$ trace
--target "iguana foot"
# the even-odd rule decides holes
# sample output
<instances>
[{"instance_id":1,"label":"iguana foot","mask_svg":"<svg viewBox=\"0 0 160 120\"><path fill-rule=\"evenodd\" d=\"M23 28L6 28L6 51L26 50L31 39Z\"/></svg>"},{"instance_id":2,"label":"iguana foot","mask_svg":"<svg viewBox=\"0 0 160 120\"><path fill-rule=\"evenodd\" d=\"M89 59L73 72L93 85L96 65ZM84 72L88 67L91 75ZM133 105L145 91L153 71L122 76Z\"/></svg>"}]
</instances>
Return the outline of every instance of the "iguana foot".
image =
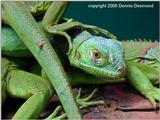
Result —
<instances>
[{"instance_id":1,"label":"iguana foot","mask_svg":"<svg viewBox=\"0 0 160 120\"><path fill-rule=\"evenodd\" d=\"M160 101L160 89L155 87L152 87L152 88L145 92L144 95L145 97L149 99L149 100L152 104L155 109L156 107L156 100L159 101Z\"/></svg>"},{"instance_id":2,"label":"iguana foot","mask_svg":"<svg viewBox=\"0 0 160 120\"><path fill-rule=\"evenodd\" d=\"M93 99L93 97L97 91L97 89L94 89L91 94L87 97L83 98L80 98L81 94L81 87L78 92L78 96L77 94L76 99L80 109L89 107L90 106L98 105L100 104L104 104L106 103L102 100L96 101L89 101L92 97Z\"/></svg>"},{"instance_id":3,"label":"iguana foot","mask_svg":"<svg viewBox=\"0 0 160 120\"><path fill-rule=\"evenodd\" d=\"M66 114L62 114L62 115L56 117L57 113L61 111L62 109L62 107L60 105L56 107L56 108L51 115L50 115L44 120L58 120L65 119L67 117Z\"/></svg>"},{"instance_id":4,"label":"iguana foot","mask_svg":"<svg viewBox=\"0 0 160 120\"><path fill-rule=\"evenodd\" d=\"M126 75L130 83L143 95L147 98L149 99L149 100L152 104L155 109L156 107L156 100L159 101L160 101L160 89L153 86L149 79L148 78L144 73L145 71L144 72L145 68L144 67L140 68L140 65L136 65L132 62L128 62L127 65L128 65L127 69L127 73ZM151 73L150 75L152 75Z\"/></svg>"}]
</instances>

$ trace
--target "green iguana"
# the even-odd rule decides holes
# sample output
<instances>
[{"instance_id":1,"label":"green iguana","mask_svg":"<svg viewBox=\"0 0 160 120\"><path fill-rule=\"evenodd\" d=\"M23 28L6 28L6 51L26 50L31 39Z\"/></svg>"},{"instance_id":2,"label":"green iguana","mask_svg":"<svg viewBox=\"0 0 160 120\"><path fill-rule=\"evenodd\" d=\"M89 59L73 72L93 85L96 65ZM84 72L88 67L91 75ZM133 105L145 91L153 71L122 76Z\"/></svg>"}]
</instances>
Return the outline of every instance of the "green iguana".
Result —
<instances>
[{"instance_id":1,"label":"green iguana","mask_svg":"<svg viewBox=\"0 0 160 120\"><path fill-rule=\"evenodd\" d=\"M122 44L114 39L107 39L103 37L93 35L86 31L79 34L73 39L71 43L72 48L69 53L68 56L71 64L91 74L83 73L83 74L74 71L68 74L68 78L69 77L72 84L100 84L110 82L120 82L125 80L125 78L142 94L150 100L155 108L155 100L160 100L160 96L159 94L160 90L152 85L151 83L159 83L159 57L156 56L159 48L159 44L157 43L146 42L142 42L142 44L137 44L136 49L131 45L138 43L136 42L122 42ZM7 38L3 40L11 39L5 34L3 35L3 30L5 30L13 33L11 38L19 39L11 28L3 28L2 31L2 35ZM127 46L132 46L130 48L133 52L132 55ZM125 62L124 59L124 51L122 45L124 46L125 52ZM2 54L3 52L3 43L2 45ZM154 46L150 46L151 44L155 44ZM95 78L93 75L99 76ZM39 116L39 113L35 115ZM23 109L21 112L24 113ZM31 99L29 97L28 101ZM30 112L34 113L35 111ZM40 46L41 49L41 43Z\"/></svg>"}]
</instances>

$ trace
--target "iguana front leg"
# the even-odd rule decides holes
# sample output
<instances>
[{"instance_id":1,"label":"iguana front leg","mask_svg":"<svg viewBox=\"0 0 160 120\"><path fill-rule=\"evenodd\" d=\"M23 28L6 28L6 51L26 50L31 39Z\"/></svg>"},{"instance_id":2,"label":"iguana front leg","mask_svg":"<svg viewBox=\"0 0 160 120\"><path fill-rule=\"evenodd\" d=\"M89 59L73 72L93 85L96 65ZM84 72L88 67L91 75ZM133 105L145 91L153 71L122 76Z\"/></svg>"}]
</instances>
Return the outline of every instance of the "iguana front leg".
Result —
<instances>
[{"instance_id":1,"label":"iguana front leg","mask_svg":"<svg viewBox=\"0 0 160 120\"><path fill-rule=\"evenodd\" d=\"M48 32L50 33L57 34L64 36L67 38L69 44L69 48L68 53L69 54L72 49L72 45L71 38L65 31L71 29L75 27L81 27L85 29L89 29L96 33L102 33L106 35L107 36L111 37L112 39L116 39L116 35L115 37L113 34L106 30L96 27L96 26L84 24L77 21L71 20L72 19L66 20L68 21L60 24L58 24L58 23L62 16L63 16L65 9L66 11L67 6L67 2L53 2L47 10L47 11L44 16L42 21L44 29ZM62 12L59 12L60 11ZM56 16L58 17L55 17Z\"/></svg>"},{"instance_id":2,"label":"iguana front leg","mask_svg":"<svg viewBox=\"0 0 160 120\"><path fill-rule=\"evenodd\" d=\"M9 24L17 33L21 39L29 49L35 57L42 67L48 76L58 95L61 101L65 111L69 119L81 119L81 114L80 116L79 110L73 95L72 92L71 88L66 75L60 62L56 54L48 40L45 35L39 27L38 25L31 14L27 9L25 5L20 2L4 2L3 0L2 5L2 15L4 16L3 20L7 21ZM66 100L69 101L70 104L67 103Z\"/></svg>"},{"instance_id":3,"label":"iguana front leg","mask_svg":"<svg viewBox=\"0 0 160 120\"><path fill-rule=\"evenodd\" d=\"M2 58L2 77L1 75L2 83L2 97L3 103L7 96L13 97L15 98L16 97L26 99L26 100L23 104L18 110L15 114L12 119L18 119L39 118L44 109L47 105L49 101L54 93L54 92L53 88L51 84L48 80L44 79L41 77L31 73L18 69L18 65L12 62L5 58ZM48 117L52 119L55 118L57 111L61 110L60 109L59 105L55 110L55 111ZM63 116L58 117L58 118L63 117L63 118L66 116ZM53 115L54 113L54 117Z\"/></svg>"},{"instance_id":4,"label":"iguana front leg","mask_svg":"<svg viewBox=\"0 0 160 120\"><path fill-rule=\"evenodd\" d=\"M127 67L126 76L130 83L143 95L150 100L150 101L153 105L155 109L156 108L156 104L155 100L160 101L160 89L157 88L153 86L151 82L149 81L151 80L155 80L159 79L159 74L147 73L150 75L146 75L147 72L144 67L144 71L141 65L140 69L137 63L137 65L132 62L128 62ZM152 69L152 67L149 68ZM158 72L158 71L159 70L155 71Z\"/></svg>"},{"instance_id":5,"label":"iguana front leg","mask_svg":"<svg viewBox=\"0 0 160 120\"><path fill-rule=\"evenodd\" d=\"M27 100L17 111L12 119L24 119L35 118L33 119L40 117L41 112L42 112L49 102L50 98L51 98L53 93L53 89L51 85L46 84L46 80L45 80L40 77L24 71L18 70L13 70L11 71L10 71L6 78L7 82L7 91L11 96L20 98L27 99Z\"/></svg>"}]
</instances>

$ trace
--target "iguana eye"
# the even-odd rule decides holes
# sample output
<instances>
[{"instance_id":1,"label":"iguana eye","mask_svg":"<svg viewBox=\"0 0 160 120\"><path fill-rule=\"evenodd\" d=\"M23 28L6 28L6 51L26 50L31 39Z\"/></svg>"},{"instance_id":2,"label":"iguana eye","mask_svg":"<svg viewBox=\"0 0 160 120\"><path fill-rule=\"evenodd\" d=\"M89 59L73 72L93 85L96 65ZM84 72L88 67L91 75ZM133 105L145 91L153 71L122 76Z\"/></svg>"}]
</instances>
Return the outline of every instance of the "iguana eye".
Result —
<instances>
[{"instance_id":1,"label":"iguana eye","mask_svg":"<svg viewBox=\"0 0 160 120\"><path fill-rule=\"evenodd\" d=\"M98 51L95 51L91 52L91 57L95 59L100 59L101 57L100 53Z\"/></svg>"}]
</instances>

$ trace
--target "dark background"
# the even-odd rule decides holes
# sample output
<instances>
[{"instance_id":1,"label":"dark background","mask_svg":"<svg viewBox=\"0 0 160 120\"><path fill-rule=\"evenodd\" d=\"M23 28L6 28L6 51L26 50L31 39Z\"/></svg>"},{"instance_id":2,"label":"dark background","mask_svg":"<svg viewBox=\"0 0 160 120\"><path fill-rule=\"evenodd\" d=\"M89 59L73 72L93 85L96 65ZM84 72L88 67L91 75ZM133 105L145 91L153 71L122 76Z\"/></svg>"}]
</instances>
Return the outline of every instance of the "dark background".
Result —
<instances>
[{"instance_id":1,"label":"dark background","mask_svg":"<svg viewBox=\"0 0 160 120\"><path fill-rule=\"evenodd\" d=\"M139 38L144 39L142 38L157 40L159 39L159 2L70 2L68 9L66 12L65 17L75 19L87 24L92 24L100 27L106 29L111 32L115 35L120 39L130 39ZM135 4L133 3L142 4L154 4L154 8L112 8L94 9L88 8L89 3L90 4L102 4L115 3L120 4L118 3L127 4Z\"/></svg>"}]
</instances>

